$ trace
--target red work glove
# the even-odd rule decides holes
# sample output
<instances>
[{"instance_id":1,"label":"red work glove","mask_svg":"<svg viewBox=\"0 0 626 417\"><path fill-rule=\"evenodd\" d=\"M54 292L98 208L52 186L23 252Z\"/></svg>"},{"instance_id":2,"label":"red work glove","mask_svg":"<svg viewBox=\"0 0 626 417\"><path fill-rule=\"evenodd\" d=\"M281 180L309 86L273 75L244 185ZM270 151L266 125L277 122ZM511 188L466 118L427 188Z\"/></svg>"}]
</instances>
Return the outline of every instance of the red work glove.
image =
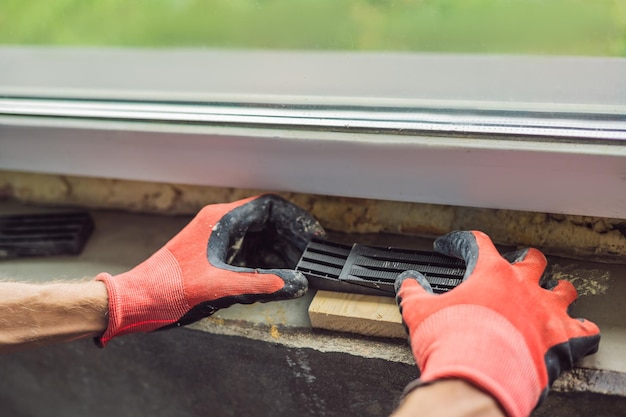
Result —
<instances>
[{"instance_id":1,"label":"red work glove","mask_svg":"<svg viewBox=\"0 0 626 417\"><path fill-rule=\"evenodd\" d=\"M426 279L416 271L406 271L396 279L397 299L404 322L409 332L412 351L421 372L420 380L414 386L446 378L459 378L471 383L495 397L510 417L528 416L547 394L548 388L561 372L570 368L581 358L597 351L600 338L599 328L590 321L571 318L566 311L578 295L571 282L561 281L551 289L543 289L538 283L548 263L542 253L534 249L518 251L503 259L487 235L480 232L453 232L436 240L434 245L435 251L466 260L467 269L463 283L446 294L434 295Z\"/></svg>"},{"instance_id":2,"label":"red work glove","mask_svg":"<svg viewBox=\"0 0 626 417\"><path fill-rule=\"evenodd\" d=\"M293 270L312 236L324 236L324 231L317 221L305 211L278 196L264 195L227 204L205 206L194 219L162 248L145 261L130 271L116 276L100 273L95 279L106 283L109 300L109 322L107 331L96 341L103 347L111 338L129 333L153 331L157 329L185 325L210 315L219 309L238 303L246 304L293 298L303 295L307 289L307 280L301 273Z\"/></svg>"}]
</instances>

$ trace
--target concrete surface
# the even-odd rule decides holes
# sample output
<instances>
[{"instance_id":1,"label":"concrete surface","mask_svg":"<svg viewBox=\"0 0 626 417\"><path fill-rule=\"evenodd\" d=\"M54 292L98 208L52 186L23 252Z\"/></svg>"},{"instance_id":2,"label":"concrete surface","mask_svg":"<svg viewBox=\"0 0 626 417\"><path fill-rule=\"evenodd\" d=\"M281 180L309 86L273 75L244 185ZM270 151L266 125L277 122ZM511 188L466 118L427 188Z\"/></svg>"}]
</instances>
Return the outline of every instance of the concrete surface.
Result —
<instances>
[{"instance_id":1,"label":"concrete surface","mask_svg":"<svg viewBox=\"0 0 626 417\"><path fill-rule=\"evenodd\" d=\"M118 338L102 351L88 340L0 356L0 409L5 416L146 416L150 415L185 416L230 415L273 416L370 416L388 414L406 383L417 376L417 370L405 341L374 339L312 330L305 312L313 292L300 300L229 308L188 328ZM557 277L571 279L582 294L572 313L597 321L603 332L600 352L584 362L584 366L560 378L548 400L534 416L623 416L626 409L626 374L624 304L626 266L601 264L553 258L551 273ZM105 271L116 273L127 270L150 255L187 223L189 217L165 217L112 212L93 212L97 227L81 256L8 260L0 262L0 279L43 281L54 279L81 279ZM368 235L359 237L363 243L376 244L383 239L391 244L408 246L405 237ZM0 213L21 210L25 208L0 203ZM431 242L411 239L410 245L427 249ZM337 236L348 240L355 236Z\"/></svg>"},{"instance_id":2,"label":"concrete surface","mask_svg":"<svg viewBox=\"0 0 626 417\"><path fill-rule=\"evenodd\" d=\"M143 335L133 335L115 340L104 350L99 350L89 340L8 355L0 358L0 407L3 415L17 417L45 416L50 417L168 416L173 417L206 416L271 416L278 417L307 416L385 416L392 410L404 385L415 377L416 371L412 365L342 353L321 352L315 349L286 347L279 344L261 343L242 337L217 335L186 329ZM552 393L546 402L532 415L536 417L619 416L626 410L626 398L587 393Z\"/></svg>"},{"instance_id":3,"label":"concrete surface","mask_svg":"<svg viewBox=\"0 0 626 417\"><path fill-rule=\"evenodd\" d=\"M260 343L241 337L212 335L204 332L185 329L119 339L101 351L88 341L21 353L0 358L0 370L3 376L0 386L0 405L4 415L19 416L172 416L357 416L378 416L388 414L403 386L416 375L412 366L375 359L366 360L349 354L325 353L305 348L293 349L276 344Z\"/></svg>"}]
</instances>

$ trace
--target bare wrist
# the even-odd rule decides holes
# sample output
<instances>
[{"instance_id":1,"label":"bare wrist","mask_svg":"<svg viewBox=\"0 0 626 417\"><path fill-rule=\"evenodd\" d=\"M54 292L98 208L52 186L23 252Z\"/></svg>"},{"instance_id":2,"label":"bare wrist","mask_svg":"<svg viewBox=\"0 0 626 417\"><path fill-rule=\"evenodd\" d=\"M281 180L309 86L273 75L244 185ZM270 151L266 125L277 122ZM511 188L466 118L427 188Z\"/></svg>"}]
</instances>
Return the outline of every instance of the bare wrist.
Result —
<instances>
[{"instance_id":1,"label":"bare wrist","mask_svg":"<svg viewBox=\"0 0 626 417\"><path fill-rule=\"evenodd\" d=\"M95 281L82 282L35 284L10 282L2 283L2 291L0 295L0 353L5 353L25 348L72 340L102 334L106 329L108 323L107 310L107 290L103 283Z\"/></svg>"},{"instance_id":2,"label":"bare wrist","mask_svg":"<svg viewBox=\"0 0 626 417\"><path fill-rule=\"evenodd\" d=\"M424 417L506 417L498 403L493 397L469 383L459 379L448 379L437 381L420 387L409 392L397 410L393 413L392 417L413 417L418 415Z\"/></svg>"}]
</instances>

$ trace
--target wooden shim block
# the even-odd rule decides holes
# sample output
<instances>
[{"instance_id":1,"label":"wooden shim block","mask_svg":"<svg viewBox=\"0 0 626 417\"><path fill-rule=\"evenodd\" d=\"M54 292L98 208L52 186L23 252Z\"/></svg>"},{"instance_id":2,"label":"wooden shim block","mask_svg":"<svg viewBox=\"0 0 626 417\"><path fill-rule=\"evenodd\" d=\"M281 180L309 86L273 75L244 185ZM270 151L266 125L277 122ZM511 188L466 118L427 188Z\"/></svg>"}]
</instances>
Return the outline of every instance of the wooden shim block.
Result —
<instances>
[{"instance_id":1,"label":"wooden shim block","mask_svg":"<svg viewBox=\"0 0 626 417\"><path fill-rule=\"evenodd\" d=\"M347 332L371 336L407 339L407 335L402 323L402 319L394 299L390 297L363 295L323 291L318 291L310 304L308 312L313 327L337 331Z\"/></svg>"}]
</instances>

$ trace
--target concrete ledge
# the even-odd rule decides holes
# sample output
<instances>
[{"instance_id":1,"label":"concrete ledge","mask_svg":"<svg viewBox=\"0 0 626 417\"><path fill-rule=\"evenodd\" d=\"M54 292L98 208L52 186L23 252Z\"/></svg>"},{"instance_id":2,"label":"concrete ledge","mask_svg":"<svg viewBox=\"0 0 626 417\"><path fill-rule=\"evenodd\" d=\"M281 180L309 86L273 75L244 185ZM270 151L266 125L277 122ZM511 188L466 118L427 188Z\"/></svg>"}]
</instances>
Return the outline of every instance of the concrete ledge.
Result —
<instances>
[{"instance_id":1,"label":"concrete ledge","mask_svg":"<svg viewBox=\"0 0 626 417\"><path fill-rule=\"evenodd\" d=\"M0 357L0 406L6 416L55 417L162 416L180 417L199 416L341 416L387 416L396 403L404 386L417 375L413 365L335 352L323 352L309 348L295 348L273 343L266 343L239 336L217 335L191 329L179 329L145 335L134 335L114 340L105 350L99 350L88 340ZM626 407L626 398L588 393L553 393L532 416L539 417L559 415L578 416L619 416Z\"/></svg>"},{"instance_id":2,"label":"concrete ledge","mask_svg":"<svg viewBox=\"0 0 626 417\"><path fill-rule=\"evenodd\" d=\"M367 359L344 353L325 353L305 348L291 348L275 344L263 343L243 337L221 336L185 329L119 339L102 351L88 341L21 353L0 358L0 370L3 376L0 386L0 406L6 415L23 416L159 416L381 416L389 413L405 384L415 377L414 366L371 358Z\"/></svg>"}]
</instances>

